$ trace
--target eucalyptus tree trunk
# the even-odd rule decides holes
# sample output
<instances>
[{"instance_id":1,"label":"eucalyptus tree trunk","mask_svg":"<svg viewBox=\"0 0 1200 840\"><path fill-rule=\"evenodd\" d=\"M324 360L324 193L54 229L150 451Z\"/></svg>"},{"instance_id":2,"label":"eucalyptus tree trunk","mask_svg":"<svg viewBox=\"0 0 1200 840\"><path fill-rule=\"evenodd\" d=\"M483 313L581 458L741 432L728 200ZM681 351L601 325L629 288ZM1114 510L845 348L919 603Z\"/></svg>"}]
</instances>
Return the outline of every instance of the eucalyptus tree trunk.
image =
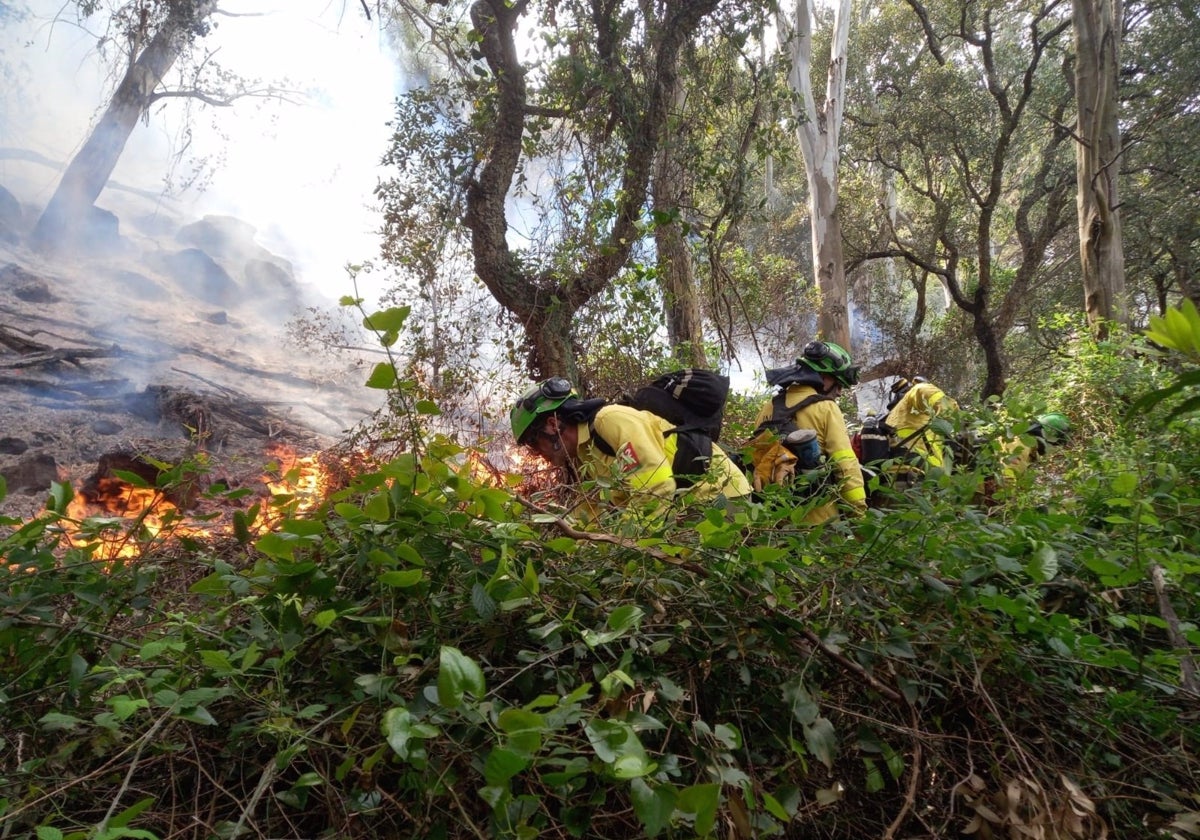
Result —
<instances>
[{"instance_id":1,"label":"eucalyptus tree trunk","mask_svg":"<svg viewBox=\"0 0 1200 840\"><path fill-rule=\"evenodd\" d=\"M107 184L139 119L154 100L156 90L181 54L195 36L196 30L216 10L216 4L210 0L193 3L181 3L174 7L143 49L136 52L103 114L65 170L58 186L35 226L33 240L34 246L45 252L69 243L71 236L81 230L90 209Z\"/></svg>"},{"instance_id":2,"label":"eucalyptus tree trunk","mask_svg":"<svg viewBox=\"0 0 1200 840\"><path fill-rule=\"evenodd\" d=\"M824 102L818 108L811 83L812 41L815 10L812 0L796 0L793 21L786 20L780 12L778 26L790 55L789 85L793 93L793 108L808 181L815 280L822 297L817 329L820 336L850 348L847 286L842 247L842 233L838 210L838 168L840 160L839 144L845 97L846 60L851 11L851 0L839 0L835 9L833 35Z\"/></svg>"},{"instance_id":3,"label":"eucalyptus tree trunk","mask_svg":"<svg viewBox=\"0 0 1200 840\"><path fill-rule=\"evenodd\" d=\"M1076 52L1075 81L1078 116L1076 133L1077 205L1081 266L1087 318L1094 333L1103 337L1110 322L1128 324L1123 250L1118 192L1118 177L1121 142L1118 120L1118 54L1122 14L1121 0L1072 0Z\"/></svg>"},{"instance_id":4,"label":"eucalyptus tree trunk","mask_svg":"<svg viewBox=\"0 0 1200 840\"><path fill-rule=\"evenodd\" d=\"M672 355L681 365L701 367L707 365L692 252L684 234L684 208L689 204L690 194L687 171L682 159L682 111L685 103L681 84L676 78L674 96L674 113L666 128L660 149L652 188L652 205L659 217L655 229L658 271L664 300L664 314Z\"/></svg>"}]
</instances>

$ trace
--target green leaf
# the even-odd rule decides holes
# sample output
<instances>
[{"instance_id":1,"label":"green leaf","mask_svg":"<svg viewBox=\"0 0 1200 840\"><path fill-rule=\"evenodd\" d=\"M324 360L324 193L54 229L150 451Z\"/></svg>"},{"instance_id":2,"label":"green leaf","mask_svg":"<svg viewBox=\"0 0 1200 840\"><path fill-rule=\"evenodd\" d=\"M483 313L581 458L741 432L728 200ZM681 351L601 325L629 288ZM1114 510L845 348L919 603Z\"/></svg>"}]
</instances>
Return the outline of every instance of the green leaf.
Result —
<instances>
[{"instance_id":1,"label":"green leaf","mask_svg":"<svg viewBox=\"0 0 1200 840\"><path fill-rule=\"evenodd\" d=\"M791 816L777 798L771 794L764 791L761 795L765 809L773 816L785 823L790 822Z\"/></svg>"},{"instance_id":2,"label":"green leaf","mask_svg":"<svg viewBox=\"0 0 1200 840\"><path fill-rule=\"evenodd\" d=\"M73 729L83 722L82 719L67 714L56 712L49 712L39 718L39 722L45 730L49 731L64 730L69 730Z\"/></svg>"},{"instance_id":3,"label":"green leaf","mask_svg":"<svg viewBox=\"0 0 1200 840\"><path fill-rule=\"evenodd\" d=\"M155 798L151 796L143 798L118 814L108 821L108 828L122 828L128 825L130 821L144 811L155 802Z\"/></svg>"},{"instance_id":4,"label":"green leaf","mask_svg":"<svg viewBox=\"0 0 1200 840\"><path fill-rule=\"evenodd\" d=\"M405 707L393 707L385 713L381 725L388 744L400 758L406 760L410 757L409 742L413 740L421 740L438 736L439 731L435 726L422 722L414 716Z\"/></svg>"},{"instance_id":5,"label":"green leaf","mask_svg":"<svg viewBox=\"0 0 1200 840\"><path fill-rule=\"evenodd\" d=\"M126 720L140 709L149 707L149 701L144 698L132 698L127 695L118 695L109 699L108 703L112 707L114 716L119 720Z\"/></svg>"},{"instance_id":6,"label":"green leaf","mask_svg":"<svg viewBox=\"0 0 1200 840\"><path fill-rule=\"evenodd\" d=\"M742 737L740 732L736 727L726 724L718 724L714 730L714 736L722 745L726 750L734 750L739 749L742 745Z\"/></svg>"},{"instance_id":7,"label":"green leaf","mask_svg":"<svg viewBox=\"0 0 1200 840\"><path fill-rule=\"evenodd\" d=\"M442 646L439 655L439 669L437 679L437 693L439 702L449 708L456 708L461 705L465 694L469 691L477 698L482 698L486 693L484 677L482 671L476 663L455 647Z\"/></svg>"},{"instance_id":8,"label":"green leaf","mask_svg":"<svg viewBox=\"0 0 1200 840\"><path fill-rule=\"evenodd\" d=\"M397 376L394 366L389 362L380 362L375 365L365 384L369 388L384 390L390 389L397 383Z\"/></svg>"},{"instance_id":9,"label":"green leaf","mask_svg":"<svg viewBox=\"0 0 1200 840\"><path fill-rule=\"evenodd\" d=\"M1111 485L1113 492L1121 496L1128 496L1138 487L1138 478L1137 474L1131 471L1124 471L1117 474L1112 480Z\"/></svg>"},{"instance_id":10,"label":"green leaf","mask_svg":"<svg viewBox=\"0 0 1200 840\"><path fill-rule=\"evenodd\" d=\"M714 826L719 802L719 785L710 783L690 786L681 790L678 795L676 806L681 812L694 815L694 831L699 836L706 836L711 832Z\"/></svg>"},{"instance_id":11,"label":"green leaf","mask_svg":"<svg viewBox=\"0 0 1200 840\"><path fill-rule=\"evenodd\" d=\"M641 777L631 780L631 790L634 812L643 826L646 836L655 837L669 826L671 816L674 810L676 797L674 788L668 784L660 784L652 787Z\"/></svg>"},{"instance_id":12,"label":"green leaf","mask_svg":"<svg viewBox=\"0 0 1200 840\"><path fill-rule=\"evenodd\" d=\"M387 493L375 493L367 498L362 509L363 514L368 518L376 522L387 522L392 518L392 514L389 497Z\"/></svg>"},{"instance_id":13,"label":"green leaf","mask_svg":"<svg viewBox=\"0 0 1200 840\"><path fill-rule=\"evenodd\" d=\"M319 612L314 615L312 621L313 625L319 629L326 629L331 626L338 616L337 610L331 609L327 609Z\"/></svg>"},{"instance_id":14,"label":"green leaf","mask_svg":"<svg viewBox=\"0 0 1200 840\"><path fill-rule=\"evenodd\" d=\"M545 716L525 709L510 708L501 712L497 719L497 725L500 730L510 735L529 731L542 732L548 731L549 727Z\"/></svg>"},{"instance_id":15,"label":"green leaf","mask_svg":"<svg viewBox=\"0 0 1200 840\"><path fill-rule=\"evenodd\" d=\"M268 557L278 560L291 560L296 546L295 541L286 539L277 533L266 533L255 544L256 549Z\"/></svg>"},{"instance_id":16,"label":"green leaf","mask_svg":"<svg viewBox=\"0 0 1200 840\"><path fill-rule=\"evenodd\" d=\"M536 568L533 564L532 560L528 560L526 564L522 582L525 588L531 595L535 595L539 592L540 584Z\"/></svg>"},{"instance_id":17,"label":"green leaf","mask_svg":"<svg viewBox=\"0 0 1200 840\"><path fill-rule=\"evenodd\" d=\"M527 758L503 747L491 750L485 759L483 771L485 779L490 786L504 786L513 776L522 771L528 766L529 762Z\"/></svg>"},{"instance_id":18,"label":"green leaf","mask_svg":"<svg viewBox=\"0 0 1200 840\"><path fill-rule=\"evenodd\" d=\"M36 833L37 840L63 840L64 835L61 830L50 826L37 826Z\"/></svg>"},{"instance_id":19,"label":"green leaf","mask_svg":"<svg viewBox=\"0 0 1200 840\"><path fill-rule=\"evenodd\" d=\"M756 563L770 563L787 557L790 553L788 549L769 546L752 546L750 549L751 560Z\"/></svg>"},{"instance_id":20,"label":"green leaf","mask_svg":"<svg viewBox=\"0 0 1200 840\"><path fill-rule=\"evenodd\" d=\"M419 584L422 580L424 576L424 571L420 569L408 569L385 572L379 576L378 580L382 584L396 588L408 588Z\"/></svg>"},{"instance_id":21,"label":"green leaf","mask_svg":"<svg viewBox=\"0 0 1200 840\"><path fill-rule=\"evenodd\" d=\"M1057 554L1052 546L1042 543L1037 546L1032 558L1026 567L1026 571L1035 582L1042 583L1050 581L1057 575L1059 568Z\"/></svg>"},{"instance_id":22,"label":"green leaf","mask_svg":"<svg viewBox=\"0 0 1200 840\"><path fill-rule=\"evenodd\" d=\"M1114 576L1120 574L1125 570L1125 566L1118 562L1109 558L1094 556L1085 556L1082 561L1084 566L1090 570L1101 576Z\"/></svg>"},{"instance_id":23,"label":"green leaf","mask_svg":"<svg viewBox=\"0 0 1200 840\"><path fill-rule=\"evenodd\" d=\"M396 332L402 329L403 325L412 310L410 306L391 307L364 317L363 326L372 331L385 333Z\"/></svg>"},{"instance_id":24,"label":"green leaf","mask_svg":"<svg viewBox=\"0 0 1200 840\"><path fill-rule=\"evenodd\" d=\"M73 491L70 484L65 484L52 480L47 507L50 511L60 515L65 515L68 506L74 495Z\"/></svg>"},{"instance_id":25,"label":"green leaf","mask_svg":"<svg viewBox=\"0 0 1200 840\"><path fill-rule=\"evenodd\" d=\"M177 718L194 723L209 726L213 726L218 723L208 710L203 706L198 706L181 711L176 714Z\"/></svg>"},{"instance_id":26,"label":"green leaf","mask_svg":"<svg viewBox=\"0 0 1200 840\"><path fill-rule=\"evenodd\" d=\"M814 755L824 764L827 769L832 770L832 766L837 750L837 742L835 729L830 721L823 717L818 717L812 724L804 727L805 742L810 752Z\"/></svg>"},{"instance_id":27,"label":"green leaf","mask_svg":"<svg viewBox=\"0 0 1200 840\"><path fill-rule=\"evenodd\" d=\"M626 604L611 612L606 620L607 631L597 632L585 628L581 634L585 642L591 647L605 644L623 636L631 630L637 628L645 612L638 606Z\"/></svg>"}]
</instances>

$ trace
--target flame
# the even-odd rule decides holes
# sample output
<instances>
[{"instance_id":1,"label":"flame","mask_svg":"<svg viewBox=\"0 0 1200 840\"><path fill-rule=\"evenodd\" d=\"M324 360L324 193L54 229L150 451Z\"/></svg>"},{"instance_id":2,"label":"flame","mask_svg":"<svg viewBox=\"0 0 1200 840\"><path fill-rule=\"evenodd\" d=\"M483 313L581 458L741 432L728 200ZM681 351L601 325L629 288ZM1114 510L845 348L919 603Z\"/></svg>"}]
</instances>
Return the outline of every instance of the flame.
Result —
<instances>
[{"instance_id":1,"label":"flame","mask_svg":"<svg viewBox=\"0 0 1200 840\"><path fill-rule=\"evenodd\" d=\"M57 527L69 546L90 551L94 560L138 559L154 545L188 538L200 540L232 537L241 532L256 536L270 530L286 518L304 517L315 509L353 473L369 466L372 460L364 451L341 456L318 453L303 455L287 444L272 443L263 451L267 464L258 479L261 484L254 493L233 495L209 494L196 498L194 504L176 501L179 495L168 489L133 485L119 477L103 477L89 483L86 491L75 494ZM478 484L507 489L522 485L525 489L558 486L558 472L538 455L524 448L512 445L492 456L474 449L467 454L461 466ZM243 519L240 528L234 525L239 511ZM251 522L245 523L251 510L256 510Z\"/></svg>"},{"instance_id":2,"label":"flame","mask_svg":"<svg viewBox=\"0 0 1200 840\"><path fill-rule=\"evenodd\" d=\"M58 525L69 546L91 550L93 559L104 561L138 558L155 543L186 538L209 539L234 536L236 530L227 499L223 510L213 508L223 502L197 501L196 510L184 511L160 488L133 485L118 477L103 477L94 482L87 491L74 495ZM245 513L258 501L257 513L246 529L252 535L261 534L288 517L301 517L315 509L337 485L333 470L327 468L319 454L301 455L288 445L274 443L263 453L270 460L261 476L259 491L240 499L234 508Z\"/></svg>"}]
</instances>

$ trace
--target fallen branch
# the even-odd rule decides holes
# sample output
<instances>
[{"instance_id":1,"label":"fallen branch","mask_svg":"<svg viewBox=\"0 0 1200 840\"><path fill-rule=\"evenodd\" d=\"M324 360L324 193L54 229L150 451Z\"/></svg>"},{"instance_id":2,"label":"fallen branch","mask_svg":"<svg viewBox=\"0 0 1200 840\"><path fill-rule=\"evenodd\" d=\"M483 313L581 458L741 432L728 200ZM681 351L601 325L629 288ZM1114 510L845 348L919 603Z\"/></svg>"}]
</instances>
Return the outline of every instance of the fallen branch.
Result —
<instances>
[{"instance_id":1,"label":"fallen branch","mask_svg":"<svg viewBox=\"0 0 1200 840\"><path fill-rule=\"evenodd\" d=\"M14 369L57 364L63 362L69 362L78 366L81 359L94 358L109 358L122 355L120 348L115 345L106 349L74 348L55 348L33 352L27 352L12 360L0 360L0 369Z\"/></svg>"}]
</instances>

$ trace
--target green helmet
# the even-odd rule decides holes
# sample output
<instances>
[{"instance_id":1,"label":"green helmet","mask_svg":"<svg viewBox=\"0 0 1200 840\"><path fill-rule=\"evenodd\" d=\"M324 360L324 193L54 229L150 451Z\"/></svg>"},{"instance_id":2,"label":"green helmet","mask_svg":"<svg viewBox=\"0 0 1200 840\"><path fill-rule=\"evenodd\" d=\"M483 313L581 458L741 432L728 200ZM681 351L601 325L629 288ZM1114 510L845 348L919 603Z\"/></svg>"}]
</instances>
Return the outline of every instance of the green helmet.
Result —
<instances>
[{"instance_id":1,"label":"green helmet","mask_svg":"<svg viewBox=\"0 0 1200 840\"><path fill-rule=\"evenodd\" d=\"M797 365L805 365L817 373L830 375L843 385L849 387L857 384L859 370L853 364L850 354L840 346L832 342L812 341L805 346L802 357L797 360Z\"/></svg>"},{"instance_id":2,"label":"green helmet","mask_svg":"<svg viewBox=\"0 0 1200 840\"><path fill-rule=\"evenodd\" d=\"M1056 444L1065 440L1070 431L1070 423L1066 416L1060 413L1049 413L1038 416L1036 421L1043 431L1042 437L1049 443Z\"/></svg>"},{"instance_id":3,"label":"green helmet","mask_svg":"<svg viewBox=\"0 0 1200 840\"><path fill-rule=\"evenodd\" d=\"M569 399L579 398L571 383L563 377L552 377L524 393L510 411L510 420L514 436L519 444L527 444L525 437L537 420L539 416L553 412Z\"/></svg>"}]
</instances>

